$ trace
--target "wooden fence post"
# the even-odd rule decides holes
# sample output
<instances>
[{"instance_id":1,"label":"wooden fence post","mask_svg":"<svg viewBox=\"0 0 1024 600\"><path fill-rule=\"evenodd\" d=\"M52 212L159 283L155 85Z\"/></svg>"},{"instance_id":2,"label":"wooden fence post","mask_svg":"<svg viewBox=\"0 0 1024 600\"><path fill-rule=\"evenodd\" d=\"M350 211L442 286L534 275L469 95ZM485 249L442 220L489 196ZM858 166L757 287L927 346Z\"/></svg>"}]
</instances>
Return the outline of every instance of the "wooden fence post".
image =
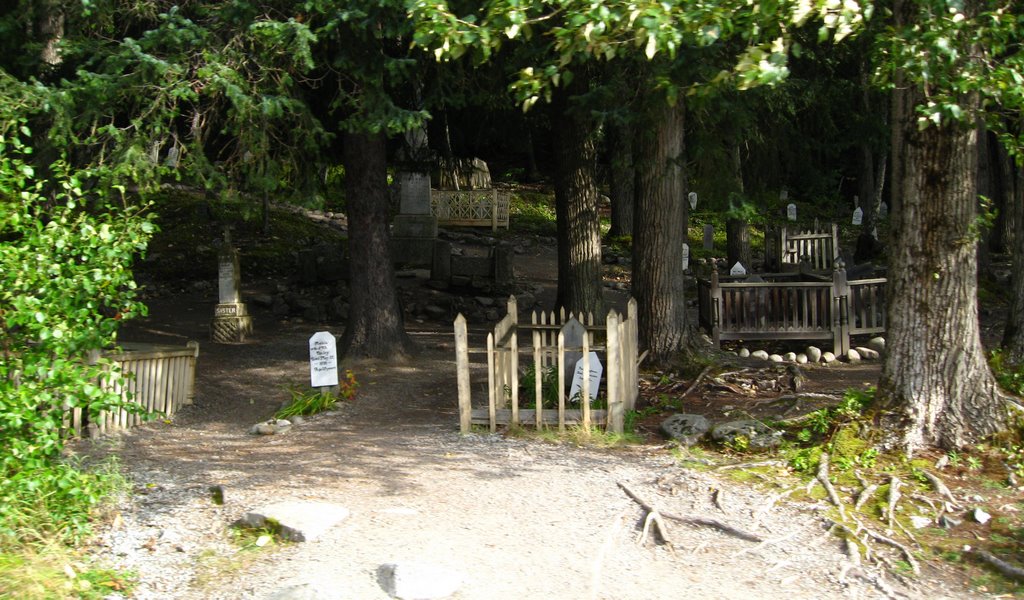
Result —
<instances>
[{"instance_id":1,"label":"wooden fence post","mask_svg":"<svg viewBox=\"0 0 1024 600\"><path fill-rule=\"evenodd\" d=\"M558 420L559 432L565 433L565 390L564 386L565 376L565 335L563 331L559 330L557 334L557 366L558 376L557 381L558 411Z\"/></svg>"},{"instance_id":2,"label":"wooden fence post","mask_svg":"<svg viewBox=\"0 0 1024 600\"><path fill-rule=\"evenodd\" d=\"M627 370L626 384L628 391L625 401L625 410L635 410L636 400L639 393L639 368L638 309L636 300L630 297L627 304L625 346L628 350L625 355L625 363Z\"/></svg>"},{"instance_id":3,"label":"wooden fence post","mask_svg":"<svg viewBox=\"0 0 1024 600\"><path fill-rule=\"evenodd\" d=\"M457 381L460 422L460 432L464 434L471 432L471 425L472 411L468 351L468 330L465 317L459 312L454 324L455 333Z\"/></svg>"},{"instance_id":4,"label":"wooden fence post","mask_svg":"<svg viewBox=\"0 0 1024 600\"><path fill-rule=\"evenodd\" d=\"M496 386L499 385L497 375L495 371L498 361L496 355L494 337L493 333L489 332L487 336L487 353L488 375L488 404L489 426L490 432L494 433L496 430L496 413L497 393Z\"/></svg>"},{"instance_id":5,"label":"wooden fence post","mask_svg":"<svg viewBox=\"0 0 1024 600\"><path fill-rule=\"evenodd\" d=\"M834 354L838 357L846 354L850 347L848 313L850 289L847 280L844 260L838 259L834 262L833 281L833 313L832 317Z\"/></svg>"},{"instance_id":6,"label":"wooden fence post","mask_svg":"<svg viewBox=\"0 0 1024 600\"><path fill-rule=\"evenodd\" d=\"M542 413L543 409L543 391L542 387L543 373L543 369L541 357L541 333L537 330L533 330L533 353L534 375L535 417L535 425L538 430L542 429L543 421Z\"/></svg>"},{"instance_id":7,"label":"wooden fence post","mask_svg":"<svg viewBox=\"0 0 1024 600\"><path fill-rule=\"evenodd\" d=\"M722 293L719 282L718 262L712 258L712 269L710 279L710 289L711 321L712 329L711 333L712 340L716 348L720 348L720 335L722 302Z\"/></svg>"},{"instance_id":8,"label":"wooden fence post","mask_svg":"<svg viewBox=\"0 0 1024 600\"><path fill-rule=\"evenodd\" d=\"M613 433L623 434L624 417L623 406L624 391L623 380L623 374L624 366L622 358L625 353L620 351L621 342L619 332L619 316L614 310L610 310L606 318L607 352L608 376L607 389L608 414L606 427Z\"/></svg>"}]
</instances>

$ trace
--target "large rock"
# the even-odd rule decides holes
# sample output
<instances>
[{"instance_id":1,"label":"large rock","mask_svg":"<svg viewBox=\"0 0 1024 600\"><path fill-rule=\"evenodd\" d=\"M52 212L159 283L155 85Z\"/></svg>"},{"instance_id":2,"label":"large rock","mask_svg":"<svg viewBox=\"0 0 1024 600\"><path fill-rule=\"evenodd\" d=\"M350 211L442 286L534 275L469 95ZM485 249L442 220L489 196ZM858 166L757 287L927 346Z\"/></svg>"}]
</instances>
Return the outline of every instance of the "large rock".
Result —
<instances>
[{"instance_id":1,"label":"large rock","mask_svg":"<svg viewBox=\"0 0 1024 600\"><path fill-rule=\"evenodd\" d=\"M877 360L880 356L878 352L870 348L864 347L856 347L855 349L860 355L862 359L869 360Z\"/></svg>"},{"instance_id":2,"label":"large rock","mask_svg":"<svg viewBox=\"0 0 1024 600\"><path fill-rule=\"evenodd\" d=\"M284 501L265 506L249 512L234 525L238 526L257 529L266 527L274 529L277 534L287 540L298 542L315 540L328 530L348 517L349 511L344 507L330 503L295 501Z\"/></svg>"},{"instance_id":3,"label":"large rock","mask_svg":"<svg viewBox=\"0 0 1024 600\"><path fill-rule=\"evenodd\" d=\"M391 597L403 600L432 600L446 598L456 593L463 582L463 575L455 571L439 566L421 563L389 563L380 566L377 571L378 583Z\"/></svg>"},{"instance_id":4,"label":"large rock","mask_svg":"<svg viewBox=\"0 0 1024 600\"><path fill-rule=\"evenodd\" d=\"M882 337L875 337L870 339L868 343L868 347L874 350L880 354L884 353L886 344L886 340Z\"/></svg>"},{"instance_id":5,"label":"large rock","mask_svg":"<svg viewBox=\"0 0 1024 600\"><path fill-rule=\"evenodd\" d=\"M749 349L745 347L741 347L738 352L738 356L743 357L747 357L751 356L751 353Z\"/></svg>"},{"instance_id":6,"label":"large rock","mask_svg":"<svg viewBox=\"0 0 1024 600\"><path fill-rule=\"evenodd\" d=\"M782 357L784 361L789 362L795 362L797 358L797 357L796 353L792 352L786 352Z\"/></svg>"},{"instance_id":7,"label":"large rock","mask_svg":"<svg viewBox=\"0 0 1024 600\"><path fill-rule=\"evenodd\" d=\"M711 428L711 424L704 416L695 414L675 414L665 419L661 424L661 430L668 437L678 441L685 446L691 446L697 443Z\"/></svg>"},{"instance_id":8,"label":"large rock","mask_svg":"<svg viewBox=\"0 0 1024 600\"><path fill-rule=\"evenodd\" d=\"M821 349L817 347L813 346L808 346L805 351L809 362L814 363L819 362L822 358L823 354Z\"/></svg>"},{"instance_id":9,"label":"large rock","mask_svg":"<svg viewBox=\"0 0 1024 600\"><path fill-rule=\"evenodd\" d=\"M751 357L758 358L764 360L768 360L769 356L767 352L763 350L755 350L750 355Z\"/></svg>"},{"instance_id":10,"label":"large rock","mask_svg":"<svg viewBox=\"0 0 1024 600\"><path fill-rule=\"evenodd\" d=\"M822 354L821 358L826 364L831 363L837 360L835 355L831 352L826 351Z\"/></svg>"},{"instance_id":11,"label":"large rock","mask_svg":"<svg viewBox=\"0 0 1024 600\"><path fill-rule=\"evenodd\" d=\"M855 349L849 349L846 354L846 359L851 363L859 363L862 357L859 352Z\"/></svg>"},{"instance_id":12,"label":"large rock","mask_svg":"<svg viewBox=\"0 0 1024 600\"><path fill-rule=\"evenodd\" d=\"M734 445L739 437L744 437L748 440L747 447L752 450L765 450L775 448L781 444L781 432L776 432L759 421L751 420L740 420L727 422L714 426L711 431L711 436L714 441L724 445Z\"/></svg>"}]
</instances>

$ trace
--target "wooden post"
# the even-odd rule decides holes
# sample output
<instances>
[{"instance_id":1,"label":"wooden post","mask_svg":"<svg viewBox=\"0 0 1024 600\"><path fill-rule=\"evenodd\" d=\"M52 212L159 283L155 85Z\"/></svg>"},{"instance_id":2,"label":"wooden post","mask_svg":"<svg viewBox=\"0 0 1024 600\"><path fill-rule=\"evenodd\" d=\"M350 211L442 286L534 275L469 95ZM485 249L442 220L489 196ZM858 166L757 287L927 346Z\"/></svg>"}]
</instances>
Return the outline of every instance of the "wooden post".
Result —
<instances>
[{"instance_id":1,"label":"wooden post","mask_svg":"<svg viewBox=\"0 0 1024 600\"><path fill-rule=\"evenodd\" d=\"M558 424L560 433L565 433L565 347L565 339L564 332L559 330L557 340L557 357L558 379L557 383L558 409Z\"/></svg>"},{"instance_id":2,"label":"wooden post","mask_svg":"<svg viewBox=\"0 0 1024 600\"><path fill-rule=\"evenodd\" d=\"M518 349L517 332L513 328L510 340L510 344L508 365L509 377L509 385L511 389L512 409L512 422L520 426L519 409L518 370Z\"/></svg>"},{"instance_id":3,"label":"wooden post","mask_svg":"<svg viewBox=\"0 0 1024 600\"><path fill-rule=\"evenodd\" d=\"M542 411L543 409L543 392L542 388L543 372L543 368L541 358L541 336L539 331L533 330L533 350L534 371L535 387L534 391L535 395L535 425L538 430L542 429L543 421Z\"/></svg>"},{"instance_id":4,"label":"wooden post","mask_svg":"<svg viewBox=\"0 0 1024 600\"><path fill-rule=\"evenodd\" d=\"M719 282L718 262L712 259L712 269L710 279L710 293L712 336L712 340L716 348L720 348L720 334L722 303L722 293Z\"/></svg>"},{"instance_id":5,"label":"wooden post","mask_svg":"<svg viewBox=\"0 0 1024 600\"><path fill-rule=\"evenodd\" d=\"M625 343L628 350L627 358L625 363L628 370L626 382L628 393L625 406L625 410L635 410L636 401L639 391L639 366L638 362L639 354L638 327L638 309L636 300L630 296L627 306L627 321L628 325Z\"/></svg>"},{"instance_id":6,"label":"wooden post","mask_svg":"<svg viewBox=\"0 0 1024 600\"><path fill-rule=\"evenodd\" d=\"M500 384L495 372L497 363L493 333L488 333L487 340L488 386L488 397L489 429L493 434L496 430L496 409L497 395L496 385Z\"/></svg>"},{"instance_id":7,"label":"wooden post","mask_svg":"<svg viewBox=\"0 0 1024 600\"><path fill-rule=\"evenodd\" d=\"M498 199L497 190L492 190L491 194L490 205L491 211L492 231L497 231L498 225Z\"/></svg>"},{"instance_id":8,"label":"wooden post","mask_svg":"<svg viewBox=\"0 0 1024 600\"><path fill-rule=\"evenodd\" d=\"M850 290L847 281L844 261L838 258L835 262L833 274L833 313L832 317L834 354L838 357L846 354L850 348L848 313L849 298Z\"/></svg>"},{"instance_id":9,"label":"wooden post","mask_svg":"<svg viewBox=\"0 0 1024 600\"><path fill-rule=\"evenodd\" d=\"M623 354L620 350L619 321L619 316L614 310L610 310L606 319L608 379L607 386L608 411L606 428L613 433L623 434L624 419L623 404L624 393L622 382L623 369L622 358Z\"/></svg>"},{"instance_id":10,"label":"wooden post","mask_svg":"<svg viewBox=\"0 0 1024 600\"><path fill-rule=\"evenodd\" d=\"M454 324L455 334L457 379L459 411L460 419L460 432L464 434L471 432L472 411L468 351L468 330L465 317L459 312Z\"/></svg>"},{"instance_id":11,"label":"wooden post","mask_svg":"<svg viewBox=\"0 0 1024 600\"><path fill-rule=\"evenodd\" d=\"M582 337L582 362L583 376L581 384L580 399L582 414L582 425L584 429L589 430L591 426L591 416L589 388L590 374L589 343L589 332L585 331Z\"/></svg>"},{"instance_id":12,"label":"wooden post","mask_svg":"<svg viewBox=\"0 0 1024 600\"><path fill-rule=\"evenodd\" d=\"M194 402L195 376L197 359L199 352L199 343L196 341L189 341L186 346L192 350L192 354L189 358L188 364L187 383L184 404L191 406Z\"/></svg>"}]
</instances>

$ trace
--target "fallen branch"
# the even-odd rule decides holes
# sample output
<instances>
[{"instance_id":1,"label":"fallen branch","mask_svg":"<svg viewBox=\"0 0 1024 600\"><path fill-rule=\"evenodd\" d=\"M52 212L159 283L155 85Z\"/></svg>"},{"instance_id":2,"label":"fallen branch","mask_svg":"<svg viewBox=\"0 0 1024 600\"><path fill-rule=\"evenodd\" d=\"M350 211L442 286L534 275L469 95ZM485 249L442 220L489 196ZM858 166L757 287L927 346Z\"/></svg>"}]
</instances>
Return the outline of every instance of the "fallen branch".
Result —
<instances>
[{"instance_id":1,"label":"fallen branch","mask_svg":"<svg viewBox=\"0 0 1024 600\"><path fill-rule=\"evenodd\" d=\"M704 368L694 381L678 398L684 398L692 392L699 384L702 380L712 369L712 365L708 365L708 366Z\"/></svg>"},{"instance_id":2,"label":"fallen branch","mask_svg":"<svg viewBox=\"0 0 1024 600\"><path fill-rule=\"evenodd\" d=\"M981 550L972 550L971 553L1000 572L1003 575L1008 578L1024 581L1024 568L1019 567L1012 565L985 551Z\"/></svg>"},{"instance_id":3,"label":"fallen branch","mask_svg":"<svg viewBox=\"0 0 1024 600\"><path fill-rule=\"evenodd\" d=\"M653 506L642 499L626 485L621 482L617 482L618 486L632 499L636 502L645 510L649 513L657 513L662 517L683 523L690 524L702 525L718 529L723 532L747 541L756 542L762 542L763 538L755 534L747 532L711 518L697 516L681 515L656 510Z\"/></svg>"},{"instance_id":4,"label":"fallen branch","mask_svg":"<svg viewBox=\"0 0 1024 600\"><path fill-rule=\"evenodd\" d=\"M915 575L920 575L920 566L910 550L902 544L890 538L869 529L863 525L860 521L853 517L854 522L858 525L859 529L865 533L869 537L877 541L891 546L897 549L903 554L906 561L910 566Z\"/></svg>"},{"instance_id":5,"label":"fallen branch","mask_svg":"<svg viewBox=\"0 0 1024 600\"><path fill-rule=\"evenodd\" d=\"M830 500L837 508L842 520L846 521L846 515L843 503L837 492L829 479L829 454L823 451L820 456L819 461L819 465L816 477L826 491Z\"/></svg>"}]
</instances>

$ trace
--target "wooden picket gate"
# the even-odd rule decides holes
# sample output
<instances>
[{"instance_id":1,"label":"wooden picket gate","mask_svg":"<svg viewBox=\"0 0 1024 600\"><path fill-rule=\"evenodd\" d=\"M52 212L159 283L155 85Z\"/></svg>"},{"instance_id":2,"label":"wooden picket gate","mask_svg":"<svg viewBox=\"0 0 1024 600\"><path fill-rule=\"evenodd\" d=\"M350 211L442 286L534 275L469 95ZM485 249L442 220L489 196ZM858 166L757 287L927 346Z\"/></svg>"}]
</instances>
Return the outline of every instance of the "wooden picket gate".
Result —
<instances>
[{"instance_id":1,"label":"wooden picket gate","mask_svg":"<svg viewBox=\"0 0 1024 600\"><path fill-rule=\"evenodd\" d=\"M192 404L194 396L195 369L199 350L199 342L191 341L184 347L148 344L124 344L120 350L102 354L121 370L122 377L117 381L101 380L100 385L104 390L120 394L121 399L139 404L145 411L172 417L182 405ZM81 408L75 408L69 413L67 427L80 436L85 425L93 424L100 435L135 426L142 422L142 415L132 414L125 410L101 411L95 421L90 420Z\"/></svg>"},{"instance_id":2,"label":"wooden picket gate","mask_svg":"<svg viewBox=\"0 0 1024 600\"><path fill-rule=\"evenodd\" d=\"M513 295L508 302L507 313L488 334L486 351L488 404L486 408L473 408L469 368L468 330L465 318L460 313L454 322L461 432L468 433L473 424L487 424L492 432L499 425L534 425L538 428L556 425L563 432L567 425L579 424L585 427L602 423L610 432L623 432L625 412L634 409L638 393L638 336L635 300L629 299L626 316L610 310L604 324L596 323L592 314L580 320L570 313L533 313L529 324L519 324L516 300ZM589 402L581 401L578 409L566 408L565 378L574 365L568 365L567 355L581 354L582 374L590 373L590 352L604 352L607 410L592 409ZM521 354L527 354L532 359L535 387L533 391L535 409L520 409L519 362ZM553 367L557 368L557 408L544 409L542 398L543 372ZM566 327L582 328L581 345L566 346ZM591 398L589 377L583 376L580 397ZM529 345L520 346L520 335L530 340Z\"/></svg>"}]
</instances>

